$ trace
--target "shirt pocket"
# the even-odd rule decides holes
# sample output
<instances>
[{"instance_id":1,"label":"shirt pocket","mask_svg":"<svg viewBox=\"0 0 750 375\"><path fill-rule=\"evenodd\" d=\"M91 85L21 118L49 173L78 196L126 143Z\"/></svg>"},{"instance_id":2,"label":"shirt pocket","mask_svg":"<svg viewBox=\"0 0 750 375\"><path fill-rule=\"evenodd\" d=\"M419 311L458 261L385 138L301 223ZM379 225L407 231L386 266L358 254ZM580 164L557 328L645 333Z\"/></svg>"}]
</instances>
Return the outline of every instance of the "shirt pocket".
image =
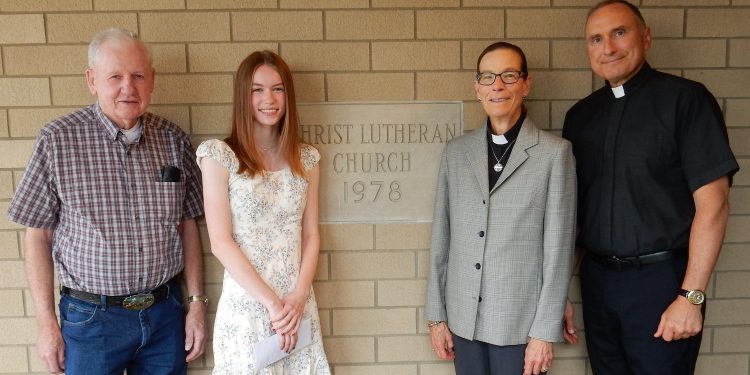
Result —
<instances>
[{"instance_id":1,"label":"shirt pocket","mask_svg":"<svg viewBox=\"0 0 750 375\"><path fill-rule=\"evenodd\" d=\"M156 221L172 223L177 222L182 218L182 209L185 197L185 184L183 181L177 182L165 182L157 181L155 182L149 182L150 186L149 193L150 197L145 200L147 200L145 209L153 213L153 217Z\"/></svg>"}]
</instances>

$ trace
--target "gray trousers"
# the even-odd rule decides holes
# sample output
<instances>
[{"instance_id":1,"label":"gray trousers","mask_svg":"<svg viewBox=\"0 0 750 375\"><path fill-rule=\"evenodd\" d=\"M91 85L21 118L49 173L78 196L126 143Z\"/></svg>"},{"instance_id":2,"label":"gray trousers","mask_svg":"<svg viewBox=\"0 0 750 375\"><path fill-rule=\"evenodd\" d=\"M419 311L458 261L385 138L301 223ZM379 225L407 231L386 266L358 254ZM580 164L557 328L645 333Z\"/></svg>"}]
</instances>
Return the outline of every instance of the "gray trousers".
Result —
<instances>
[{"instance_id":1,"label":"gray trousers","mask_svg":"<svg viewBox=\"0 0 750 375\"><path fill-rule=\"evenodd\" d=\"M456 335L453 335L455 358L454 363L456 375L519 375L523 374L526 344L521 345L499 346L479 341L467 340Z\"/></svg>"}]
</instances>

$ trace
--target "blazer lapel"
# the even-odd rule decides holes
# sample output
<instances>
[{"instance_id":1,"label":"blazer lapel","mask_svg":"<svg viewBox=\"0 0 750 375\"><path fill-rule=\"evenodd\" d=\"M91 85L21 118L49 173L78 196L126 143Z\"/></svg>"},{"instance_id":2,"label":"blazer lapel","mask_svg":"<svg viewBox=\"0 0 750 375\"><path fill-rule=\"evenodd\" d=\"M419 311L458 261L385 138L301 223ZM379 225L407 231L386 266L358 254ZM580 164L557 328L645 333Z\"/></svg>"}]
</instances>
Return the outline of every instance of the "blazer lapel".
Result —
<instances>
[{"instance_id":1,"label":"blazer lapel","mask_svg":"<svg viewBox=\"0 0 750 375\"><path fill-rule=\"evenodd\" d=\"M467 148L465 151L467 161L474 173L479 188L483 195L484 199L489 199L488 174L488 161L487 148L486 129L486 125L474 130L469 136L471 140L466 144Z\"/></svg>"},{"instance_id":2,"label":"blazer lapel","mask_svg":"<svg viewBox=\"0 0 750 375\"><path fill-rule=\"evenodd\" d=\"M527 160L529 156L527 150L532 147L538 144L539 130L527 116L522 124L514 147L509 158L508 162L498 180L490 192L491 194L500 186ZM485 176L487 174L485 166Z\"/></svg>"}]
</instances>

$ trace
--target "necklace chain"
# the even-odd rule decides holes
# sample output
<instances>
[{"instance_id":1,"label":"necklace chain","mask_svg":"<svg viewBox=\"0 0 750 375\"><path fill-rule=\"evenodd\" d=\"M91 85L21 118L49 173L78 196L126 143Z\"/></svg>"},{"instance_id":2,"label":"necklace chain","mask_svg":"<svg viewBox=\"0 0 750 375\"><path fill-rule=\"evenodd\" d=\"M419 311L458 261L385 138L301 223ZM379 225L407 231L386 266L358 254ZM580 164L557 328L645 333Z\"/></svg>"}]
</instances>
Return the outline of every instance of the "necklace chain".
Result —
<instances>
[{"instance_id":1,"label":"necklace chain","mask_svg":"<svg viewBox=\"0 0 750 375\"><path fill-rule=\"evenodd\" d=\"M264 152L267 152L276 148L277 146L277 144L273 144L267 147L264 147L260 145L258 145L260 149Z\"/></svg>"},{"instance_id":2,"label":"necklace chain","mask_svg":"<svg viewBox=\"0 0 750 375\"><path fill-rule=\"evenodd\" d=\"M511 146L515 143L515 139L509 143L506 149L503 153L499 159L497 157L494 151L494 146L493 148L491 143L490 148L490 149L496 161L497 162L493 168L498 173L502 171L504 167L500 162L511 148Z\"/></svg>"}]
</instances>

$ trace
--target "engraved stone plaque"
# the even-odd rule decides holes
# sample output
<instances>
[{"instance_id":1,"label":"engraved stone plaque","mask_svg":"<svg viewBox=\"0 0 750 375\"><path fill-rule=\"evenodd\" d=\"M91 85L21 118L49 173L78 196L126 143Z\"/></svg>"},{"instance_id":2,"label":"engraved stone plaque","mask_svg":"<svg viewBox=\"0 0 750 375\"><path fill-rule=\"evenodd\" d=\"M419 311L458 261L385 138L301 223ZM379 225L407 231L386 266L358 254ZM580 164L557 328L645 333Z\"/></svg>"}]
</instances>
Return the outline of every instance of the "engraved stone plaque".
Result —
<instances>
[{"instance_id":1,"label":"engraved stone plaque","mask_svg":"<svg viewBox=\"0 0 750 375\"><path fill-rule=\"evenodd\" d=\"M325 222L376 222L399 221L432 221L435 188L441 153L446 143L463 132L462 102L428 102L392 103L373 103L322 103L298 105L302 139L316 147L321 154L320 221Z\"/></svg>"}]
</instances>

